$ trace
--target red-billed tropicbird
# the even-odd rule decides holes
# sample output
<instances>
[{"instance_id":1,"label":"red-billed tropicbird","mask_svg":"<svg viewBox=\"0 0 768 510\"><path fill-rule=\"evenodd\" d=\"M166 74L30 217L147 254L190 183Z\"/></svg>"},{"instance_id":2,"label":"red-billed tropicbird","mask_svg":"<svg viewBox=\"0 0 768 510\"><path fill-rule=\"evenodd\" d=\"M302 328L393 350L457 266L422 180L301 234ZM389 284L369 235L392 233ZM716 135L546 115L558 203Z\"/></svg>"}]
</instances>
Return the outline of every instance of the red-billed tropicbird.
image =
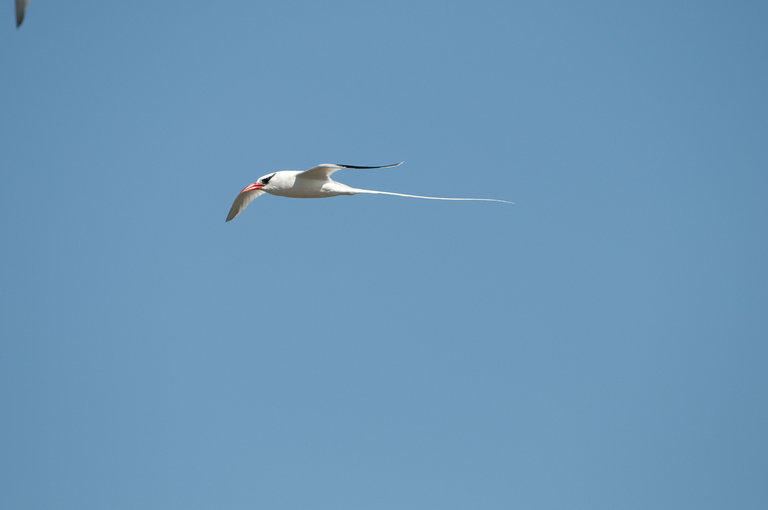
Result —
<instances>
[{"instance_id":1,"label":"red-billed tropicbird","mask_svg":"<svg viewBox=\"0 0 768 510\"><path fill-rule=\"evenodd\" d=\"M415 198L438 200L473 201L488 201L508 203L513 203L504 200L485 198L454 198L423 196L372 190L353 188L333 180L330 175L341 169L371 169L397 167L404 162L380 166L362 166L335 164L321 164L305 171L284 170L271 173L263 176L243 189L236 198L229 212L226 221L232 220L244 210L252 201L266 192L273 195L296 198L321 198L342 195L369 194L379 194Z\"/></svg>"}]
</instances>

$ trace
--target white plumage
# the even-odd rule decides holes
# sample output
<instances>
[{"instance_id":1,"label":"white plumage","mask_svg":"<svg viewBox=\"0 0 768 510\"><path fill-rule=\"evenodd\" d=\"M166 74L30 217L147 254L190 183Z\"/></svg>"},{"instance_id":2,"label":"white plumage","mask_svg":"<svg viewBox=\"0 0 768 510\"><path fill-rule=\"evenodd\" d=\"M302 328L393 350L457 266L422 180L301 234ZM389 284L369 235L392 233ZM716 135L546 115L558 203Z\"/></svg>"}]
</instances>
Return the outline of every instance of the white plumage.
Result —
<instances>
[{"instance_id":1,"label":"white plumage","mask_svg":"<svg viewBox=\"0 0 768 510\"><path fill-rule=\"evenodd\" d=\"M513 203L504 200L485 198L458 198L423 196L382 191L353 188L333 180L330 175L344 168L359 169L371 169L396 167L404 162L395 164L379 166L360 166L336 164L321 164L305 171L285 170L271 173L261 177L255 182L245 187L236 198L225 221L230 221L238 215L255 199L265 193L280 196L295 198L322 198L343 195L368 194L379 194L413 198L436 200L469 201L487 201L507 203Z\"/></svg>"}]
</instances>

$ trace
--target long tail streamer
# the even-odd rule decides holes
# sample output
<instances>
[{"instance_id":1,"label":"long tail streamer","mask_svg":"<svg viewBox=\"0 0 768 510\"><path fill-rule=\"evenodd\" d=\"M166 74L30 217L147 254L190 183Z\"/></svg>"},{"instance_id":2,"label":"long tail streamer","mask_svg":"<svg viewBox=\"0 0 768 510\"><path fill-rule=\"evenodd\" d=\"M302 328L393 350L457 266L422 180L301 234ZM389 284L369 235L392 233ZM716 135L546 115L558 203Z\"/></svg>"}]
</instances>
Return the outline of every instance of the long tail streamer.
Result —
<instances>
[{"instance_id":1,"label":"long tail streamer","mask_svg":"<svg viewBox=\"0 0 768 510\"><path fill-rule=\"evenodd\" d=\"M499 199L485 198L464 198L442 197L423 196L381 191L361 189L353 188L353 192L361 194L378 194L414 198L436 200L465 201L487 201L514 204L514 202Z\"/></svg>"}]
</instances>

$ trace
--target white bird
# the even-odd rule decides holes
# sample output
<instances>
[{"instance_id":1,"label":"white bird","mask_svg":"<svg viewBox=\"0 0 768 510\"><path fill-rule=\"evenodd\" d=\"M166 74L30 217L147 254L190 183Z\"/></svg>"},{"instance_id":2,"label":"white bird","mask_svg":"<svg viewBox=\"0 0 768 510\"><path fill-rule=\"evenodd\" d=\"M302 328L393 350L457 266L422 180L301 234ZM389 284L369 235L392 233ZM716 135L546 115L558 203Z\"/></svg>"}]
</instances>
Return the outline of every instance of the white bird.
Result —
<instances>
[{"instance_id":1,"label":"white bird","mask_svg":"<svg viewBox=\"0 0 768 510\"><path fill-rule=\"evenodd\" d=\"M24 17L26 8L30 0L15 0L16 23L17 29L22 24Z\"/></svg>"},{"instance_id":2,"label":"white bird","mask_svg":"<svg viewBox=\"0 0 768 510\"><path fill-rule=\"evenodd\" d=\"M321 164L305 171L284 170L271 173L263 176L243 189L235 199L227 217L226 222L230 221L240 214L252 201L266 192L274 195L295 198L322 198L343 195L368 194L379 194L415 198L438 200L471 201L488 201L508 203L514 203L503 200L484 198L454 198L423 196L372 190L353 188L333 180L330 175L342 169L371 169L396 167L404 162L380 166L362 166L335 164Z\"/></svg>"}]
</instances>

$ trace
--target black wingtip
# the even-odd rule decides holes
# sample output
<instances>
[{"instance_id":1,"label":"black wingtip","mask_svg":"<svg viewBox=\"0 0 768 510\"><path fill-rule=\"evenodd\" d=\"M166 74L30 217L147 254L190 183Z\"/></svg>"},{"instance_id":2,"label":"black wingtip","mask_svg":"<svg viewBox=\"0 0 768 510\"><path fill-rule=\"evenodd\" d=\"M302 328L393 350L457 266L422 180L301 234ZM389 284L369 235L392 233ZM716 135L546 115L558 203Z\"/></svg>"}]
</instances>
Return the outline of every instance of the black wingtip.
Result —
<instances>
[{"instance_id":1,"label":"black wingtip","mask_svg":"<svg viewBox=\"0 0 768 510\"><path fill-rule=\"evenodd\" d=\"M400 165L404 163L403 161L393 164L378 166L359 166L355 165L335 164L338 166L343 168L356 169L371 169L386 168L395 167Z\"/></svg>"}]
</instances>

